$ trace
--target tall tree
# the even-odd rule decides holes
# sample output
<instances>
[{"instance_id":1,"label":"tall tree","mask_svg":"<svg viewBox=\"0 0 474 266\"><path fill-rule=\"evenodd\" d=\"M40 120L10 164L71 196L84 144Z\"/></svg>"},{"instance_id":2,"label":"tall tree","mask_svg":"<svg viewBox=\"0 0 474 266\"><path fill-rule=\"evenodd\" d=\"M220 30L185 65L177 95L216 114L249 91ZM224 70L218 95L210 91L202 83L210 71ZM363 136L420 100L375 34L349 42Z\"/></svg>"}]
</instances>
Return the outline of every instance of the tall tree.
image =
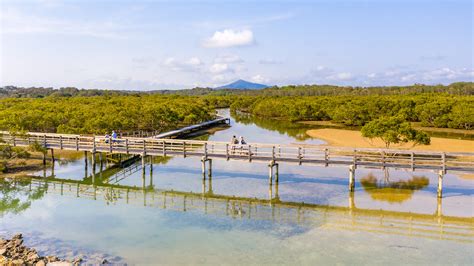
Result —
<instances>
[{"instance_id":1,"label":"tall tree","mask_svg":"<svg viewBox=\"0 0 474 266\"><path fill-rule=\"evenodd\" d=\"M412 128L410 123L405 121L402 117L398 116L393 117L383 117L374 120L366 124L361 130L363 136L371 139L378 138L382 140L385 144L386 148L389 148L391 144L395 144L411 142L415 145L421 144L426 145L430 144L430 137L424 132L416 130Z\"/></svg>"}]
</instances>

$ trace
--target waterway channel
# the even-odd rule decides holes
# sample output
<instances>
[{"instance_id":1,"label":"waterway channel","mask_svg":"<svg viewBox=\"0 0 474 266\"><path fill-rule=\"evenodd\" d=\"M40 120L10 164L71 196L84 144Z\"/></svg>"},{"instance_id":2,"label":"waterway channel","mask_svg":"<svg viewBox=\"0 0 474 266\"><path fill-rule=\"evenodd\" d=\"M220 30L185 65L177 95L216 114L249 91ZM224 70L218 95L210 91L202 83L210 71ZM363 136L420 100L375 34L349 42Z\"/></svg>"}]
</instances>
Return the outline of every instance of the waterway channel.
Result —
<instances>
[{"instance_id":1,"label":"waterway channel","mask_svg":"<svg viewBox=\"0 0 474 266\"><path fill-rule=\"evenodd\" d=\"M440 201L436 197L437 174L429 171L411 171L392 169L357 169L355 193L348 193L348 167L279 165L279 184L269 185L267 164L255 162L216 160L212 161L212 177L203 180L200 160L196 158L154 158L152 166L148 161L143 177L140 161L133 165L126 171L119 169L98 175L99 183L94 186L89 183L92 166L86 168L82 153L70 155L68 160L57 161L52 168L36 173L37 178L25 178L15 182L8 178L0 181L0 236L9 236L20 231L25 237L25 243L44 253L54 254L67 259L82 257L87 262L96 263L105 258L110 262L134 264L204 264L208 265L285 264L300 265L331 264L428 264L435 265L458 264L474 264L474 181L456 173L448 173L444 178L444 195ZM305 135L306 126L284 125L264 126L262 121L231 118L231 127L202 137L209 140L229 141L233 135L244 136L248 143L296 143L322 144L322 140L312 139Z\"/></svg>"}]
</instances>

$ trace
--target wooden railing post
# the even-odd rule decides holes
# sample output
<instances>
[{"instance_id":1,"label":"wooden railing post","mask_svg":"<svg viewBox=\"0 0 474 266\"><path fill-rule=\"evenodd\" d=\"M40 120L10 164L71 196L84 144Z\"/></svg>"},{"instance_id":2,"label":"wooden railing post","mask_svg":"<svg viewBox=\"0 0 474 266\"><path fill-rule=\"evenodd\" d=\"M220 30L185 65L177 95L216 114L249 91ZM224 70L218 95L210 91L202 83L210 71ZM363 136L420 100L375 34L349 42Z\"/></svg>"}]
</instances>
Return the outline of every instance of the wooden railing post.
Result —
<instances>
[{"instance_id":1,"label":"wooden railing post","mask_svg":"<svg viewBox=\"0 0 474 266\"><path fill-rule=\"evenodd\" d=\"M302 163L302 160L301 147L298 147L298 155L299 165L303 164Z\"/></svg>"},{"instance_id":2,"label":"wooden railing post","mask_svg":"<svg viewBox=\"0 0 474 266\"><path fill-rule=\"evenodd\" d=\"M75 137L76 147L76 151L79 151L79 137L77 136Z\"/></svg>"},{"instance_id":3,"label":"wooden railing post","mask_svg":"<svg viewBox=\"0 0 474 266\"><path fill-rule=\"evenodd\" d=\"M163 140L162 145L162 155L165 156L166 156L166 147L165 140Z\"/></svg>"},{"instance_id":4,"label":"wooden railing post","mask_svg":"<svg viewBox=\"0 0 474 266\"><path fill-rule=\"evenodd\" d=\"M60 135L60 148L62 151L63 147L63 142L62 135Z\"/></svg>"},{"instance_id":5,"label":"wooden railing post","mask_svg":"<svg viewBox=\"0 0 474 266\"><path fill-rule=\"evenodd\" d=\"M204 156L207 161L208 151L207 146L207 142L205 143L204 144Z\"/></svg>"},{"instance_id":6,"label":"wooden railing post","mask_svg":"<svg viewBox=\"0 0 474 266\"><path fill-rule=\"evenodd\" d=\"M275 146L273 146L272 149L272 161L275 161Z\"/></svg>"},{"instance_id":7,"label":"wooden railing post","mask_svg":"<svg viewBox=\"0 0 474 266\"><path fill-rule=\"evenodd\" d=\"M186 143L187 142L183 141L183 157L186 158Z\"/></svg>"},{"instance_id":8,"label":"wooden railing post","mask_svg":"<svg viewBox=\"0 0 474 266\"><path fill-rule=\"evenodd\" d=\"M95 136L93 136L92 142L93 140L93 145L92 152L95 153L96 151L96 145Z\"/></svg>"},{"instance_id":9,"label":"wooden railing post","mask_svg":"<svg viewBox=\"0 0 474 266\"><path fill-rule=\"evenodd\" d=\"M226 159L229 160L229 144L226 144Z\"/></svg>"},{"instance_id":10,"label":"wooden railing post","mask_svg":"<svg viewBox=\"0 0 474 266\"><path fill-rule=\"evenodd\" d=\"M411 170L414 171L415 169L415 163L414 152L411 152L410 156L411 166Z\"/></svg>"},{"instance_id":11,"label":"wooden railing post","mask_svg":"<svg viewBox=\"0 0 474 266\"><path fill-rule=\"evenodd\" d=\"M146 156L147 151L146 150L146 141L147 140L143 139L143 156Z\"/></svg>"},{"instance_id":12,"label":"wooden railing post","mask_svg":"<svg viewBox=\"0 0 474 266\"><path fill-rule=\"evenodd\" d=\"M381 155L382 157L382 168L385 169L385 151L382 151Z\"/></svg>"},{"instance_id":13,"label":"wooden railing post","mask_svg":"<svg viewBox=\"0 0 474 266\"><path fill-rule=\"evenodd\" d=\"M354 149L353 160L353 164L356 169L357 166L357 151L358 150Z\"/></svg>"},{"instance_id":14,"label":"wooden railing post","mask_svg":"<svg viewBox=\"0 0 474 266\"><path fill-rule=\"evenodd\" d=\"M44 137L43 142L45 143L43 143L45 148L47 148L47 145L46 134L44 134Z\"/></svg>"},{"instance_id":15,"label":"wooden railing post","mask_svg":"<svg viewBox=\"0 0 474 266\"><path fill-rule=\"evenodd\" d=\"M329 163L329 152L328 148L325 148L325 156L324 154L325 158L325 166L327 167Z\"/></svg>"},{"instance_id":16,"label":"wooden railing post","mask_svg":"<svg viewBox=\"0 0 474 266\"><path fill-rule=\"evenodd\" d=\"M445 173L446 173L446 153L443 152L442 155L442 172Z\"/></svg>"},{"instance_id":17,"label":"wooden railing post","mask_svg":"<svg viewBox=\"0 0 474 266\"><path fill-rule=\"evenodd\" d=\"M129 154L129 142L128 138L126 139L125 140L126 150L126 154Z\"/></svg>"},{"instance_id":18,"label":"wooden railing post","mask_svg":"<svg viewBox=\"0 0 474 266\"><path fill-rule=\"evenodd\" d=\"M14 148L16 145L16 137L14 136L12 136L12 140Z\"/></svg>"},{"instance_id":19,"label":"wooden railing post","mask_svg":"<svg viewBox=\"0 0 474 266\"><path fill-rule=\"evenodd\" d=\"M112 137L110 137L108 138L109 142L109 152L112 153L113 153L113 145L112 141L113 143Z\"/></svg>"},{"instance_id":20,"label":"wooden railing post","mask_svg":"<svg viewBox=\"0 0 474 266\"><path fill-rule=\"evenodd\" d=\"M250 163L252 160L252 156L251 145L248 145L248 153L249 151L248 155L249 159L248 157Z\"/></svg>"}]
</instances>

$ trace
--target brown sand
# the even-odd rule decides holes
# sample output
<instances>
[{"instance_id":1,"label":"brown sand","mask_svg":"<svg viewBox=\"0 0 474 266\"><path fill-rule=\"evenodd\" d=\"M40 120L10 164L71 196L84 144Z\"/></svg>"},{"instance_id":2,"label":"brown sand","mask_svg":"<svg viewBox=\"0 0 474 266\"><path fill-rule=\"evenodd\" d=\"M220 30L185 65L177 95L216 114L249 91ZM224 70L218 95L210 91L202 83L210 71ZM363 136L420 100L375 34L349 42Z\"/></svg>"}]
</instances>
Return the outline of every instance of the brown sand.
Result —
<instances>
[{"instance_id":1,"label":"brown sand","mask_svg":"<svg viewBox=\"0 0 474 266\"><path fill-rule=\"evenodd\" d=\"M474 180L474 174L469 173L467 174L460 174L459 176L464 179L470 180Z\"/></svg>"},{"instance_id":2,"label":"brown sand","mask_svg":"<svg viewBox=\"0 0 474 266\"><path fill-rule=\"evenodd\" d=\"M331 146L361 148L385 148L384 143L380 140L372 140L362 137L361 132L359 131L336 129L331 129L313 129L306 132L310 137L321 139L327 142ZM431 137L431 145L418 145L414 147L409 142L401 145L391 145L390 148L399 149L419 150L430 151L461 152L474 152L474 141L470 140L463 140Z\"/></svg>"}]
</instances>

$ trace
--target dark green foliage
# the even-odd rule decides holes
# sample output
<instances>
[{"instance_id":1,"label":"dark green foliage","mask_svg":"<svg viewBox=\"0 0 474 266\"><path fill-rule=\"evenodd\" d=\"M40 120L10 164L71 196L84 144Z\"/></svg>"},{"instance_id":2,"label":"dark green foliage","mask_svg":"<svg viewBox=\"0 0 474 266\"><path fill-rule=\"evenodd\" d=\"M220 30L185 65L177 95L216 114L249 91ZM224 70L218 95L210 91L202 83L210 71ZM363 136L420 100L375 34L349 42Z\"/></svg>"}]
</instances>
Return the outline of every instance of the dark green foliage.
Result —
<instances>
[{"instance_id":1,"label":"dark green foliage","mask_svg":"<svg viewBox=\"0 0 474 266\"><path fill-rule=\"evenodd\" d=\"M398 116L399 117L382 117L372 121L366 124L361 130L362 136L372 139L376 138L380 138L385 144L388 149L391 144L395 144L411 142L415 144L421 144L426 145L430 144L430 139L428 135L424 132L418 131L412 128L410 123L405 121L402 117Z\"/></svg>"},{"instance_id":2,"label":"dark green foliage","mask_svg":"<svg viewBox=\"0 0 474 266\"><path fill-rule=\"evenodd\" d=\"M189 124L196 123L211 119L214 114L214 105L202 98L182 96L136 95L134 96L107 96L85 97L50 97L38 99L25 98L15 99L9 98L0 100L0 128L4 130L17 129L29 131L69 133L103 134L112 130L123 131L142 130L146 131L163 130L175 127L184 123Z\"/></svg>"},{"instance_id":3,"label":"dark green foliage","mask_svg":"<svg viewBox=\"0 0 474 266\"><path fill-rule=\"evenodd\" d=\"M321 121L329 120L349 126L362 126L375 119L385 116L398 116L409 122L421 122L423 126L468 129L472 129L474 125L474 96L467 96L436 93L400 95L339 96L275 97L261 97L241 96L231 105L231 109L247 112L258 117L277 118L292 121L310 120Z\"/></svg>"}]
</instances>

